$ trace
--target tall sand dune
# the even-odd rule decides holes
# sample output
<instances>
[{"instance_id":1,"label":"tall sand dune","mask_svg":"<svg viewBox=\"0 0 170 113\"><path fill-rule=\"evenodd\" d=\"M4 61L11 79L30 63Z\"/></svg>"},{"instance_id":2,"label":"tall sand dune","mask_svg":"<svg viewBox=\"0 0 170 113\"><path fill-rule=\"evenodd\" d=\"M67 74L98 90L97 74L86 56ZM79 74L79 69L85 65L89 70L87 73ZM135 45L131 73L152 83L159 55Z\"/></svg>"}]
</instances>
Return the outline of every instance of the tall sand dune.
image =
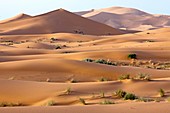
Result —
<instances>
[{"instance_id":1,"label":"tall sand dune","mask_svg":"<svg viewBox=\"0 0 170 113\"><path fill-rule=\"evenodd\" d=\"M94 21L87 19L72 13L67 11L63 9L59 9L48 13L36 16L29 19L22 20L18 21L13 21L13 22L0 25L2 31L0 34L7 35L7 34L9 35L28 34L41 34L60 33L76 33L81 34L100 35L109 35L122 34L121 31L117 30L113 28Z\"/></svg>"}]
</instances>

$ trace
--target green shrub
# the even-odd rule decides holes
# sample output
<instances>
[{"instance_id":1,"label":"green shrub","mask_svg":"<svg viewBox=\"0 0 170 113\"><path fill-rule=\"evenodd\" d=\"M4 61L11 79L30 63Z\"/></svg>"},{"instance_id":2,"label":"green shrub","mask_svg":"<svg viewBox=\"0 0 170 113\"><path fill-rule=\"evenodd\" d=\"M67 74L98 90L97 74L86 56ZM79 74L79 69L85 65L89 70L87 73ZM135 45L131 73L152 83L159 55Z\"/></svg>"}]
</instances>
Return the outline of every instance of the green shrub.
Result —
<instances>
[{"instance_id":1,"label":"green shrub","mask_svg":"<svg viewBox=\"0 0 170 113\"><path fill-rule=\"evenodd\" d=\"M79 100L83 105L87 105L84 99L83 98L79 98Z\"/></svg>"},{"instance_id":2,"label":"green shrub","mask_svg":"<svg viewBox=\"0 0 170 113\"><path fill-rule=\"evenodd\" d=\"M138 98L133 94L131 93L128 93L124 96L124 100L134 100Z\"/></svg>"},{"instance_id":3,"label":"green shrub","mask_svg":"<svg viewBox=\"0 0 170 113\"><path fill-rule=\"evenodd\" d=\"M89 58L85 59L83 61L87 62L91 62L95 61Z\"/></svg>"},{"instance_id":4,"label":"green shrub","mask_svg":"<svg viewBox=\"0 0 170 113\"><path fill-rule=\"evenodd\" d=\"M137 55L135 54L130 54L129 53L128 58L133 59L137 59Z\"/></svg>"},{"instance_id":5,"label":"green shrub","mask_svg":"<svg viewBox=\"0 0 170 113\"><path fill-rule=\"evenodd\" d=\"M107 61L103 59L99 59L94 61L96 62L94 63L106 64L107 64Z\"/></svg>"},{"instance_id":6,"label":"green shrub","mask_svg":"<svg viewBox=\"0 0 170 113\"><path fill-rule=\"evenodd\" d=\"M125 91L121 90L117 90L115 93L115 97L116 96L120 98L124 98L124 97L127 93Z\"/></svg>"},{"instance_id":7,"label":"green shrub","mask_svg":"<svg viewBox=\"0 0 170 113\"><path fill-rule=\"evenodd\" d=\"M164 97L165 95L165 91L161 88L160 90L159 88L159 92L158 90L160 97Z\"/></svg>"},{"instance_id":8,"label":"green shrub","mask_svg":"<svg viewBox=\"0 0 170 113\"><path fill-rule=\"evenodd\" d=\"M99 104L101 104L105 105L110 104L115 104L115 103L109 100L104 100L104 101Z\"/></svg>"},{"instance_id":9,"label":"green shrub","mask_svg":"<svg viewBox=\"0 0 170 113\"><path fill-rule=\"evenodd\" d=\"M92 62L101 64L114 65L115 65L115 64L108 60L100 59L95 60L88 58L86 59L85 59L82 61L88 62Z\"/></svg>"},{"instance_id":10,"label":"green shrub","mask_svg":"<svg viewBox=\"0 0 170 113\"><path fill-rule=\"evenodd\" d=\"M118 76L120 77L117 79L121 80L130 79L130 75L129 74L125 74L125 75Z\"/></svg>"}]
</instances>

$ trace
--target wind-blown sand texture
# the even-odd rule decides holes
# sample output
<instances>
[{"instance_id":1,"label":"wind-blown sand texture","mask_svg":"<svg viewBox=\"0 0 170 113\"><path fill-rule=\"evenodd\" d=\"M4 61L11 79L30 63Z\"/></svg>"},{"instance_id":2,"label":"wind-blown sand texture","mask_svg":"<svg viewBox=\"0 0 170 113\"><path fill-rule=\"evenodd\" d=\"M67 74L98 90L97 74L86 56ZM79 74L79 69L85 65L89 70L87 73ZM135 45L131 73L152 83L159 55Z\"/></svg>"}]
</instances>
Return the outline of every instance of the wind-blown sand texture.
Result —
<instances>
[{"instance_id":1,"label":"wind-blown sand texture","mask_svg":"<svg viewBox=\"0 0 170 113\"><path fill-rule=\"evenodd\" d=\"M61 113L87 113L91 112L96 113L137 113L135 112L141 113L145 112L152 113L170 113L168 98L170 94L170 28L164 28L135 33L125 34L121 31L107 26L81 17L62 9L60 9L52 12L36 16L27 16L23 15L1 22L0 27L1 31L0 42L0 106L7 106L4 108L0 107L0 113L52 113L56 112ZM125 100L116 96L115 93L119 88L127 92L135 94L140 99L132 100ZM122 75L130 74L131 79L140 73L150 75L151 80L138 80L134 79L122 80L117 79ZM83 61L88 58L94 60L103 59L108 62L111 62L115 65L110 65ZM74 28L80 28L83 30L84 34L72 32ZM128 58L129 54L137 54L137 59L132 59ZM161 87L165 92L164 96L160 98L159 91ZM122 14L132 12L131 10L119 10L119 13ZM115 103L107 106L106 102L103 106L101 103L107 101ZM83 105L82 99L84 100L86 105ZM144 102L144 99L148 99L148 102ZM66 18L72 19L68 22ZM88 13L90 12L83 12L83 14ZM58 23L53 26L56 21ZM109 31L111 34L107 34Z\"/></svg>"}]
</instances>

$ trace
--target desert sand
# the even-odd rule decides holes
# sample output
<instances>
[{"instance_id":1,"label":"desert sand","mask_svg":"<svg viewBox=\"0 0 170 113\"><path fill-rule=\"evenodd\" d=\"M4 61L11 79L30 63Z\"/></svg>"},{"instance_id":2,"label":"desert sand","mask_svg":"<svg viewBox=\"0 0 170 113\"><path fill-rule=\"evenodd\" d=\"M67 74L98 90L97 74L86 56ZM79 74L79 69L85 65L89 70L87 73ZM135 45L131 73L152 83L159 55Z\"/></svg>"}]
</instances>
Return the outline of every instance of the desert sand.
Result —
<instances>
[{"instance_id":1,"label":"desert sand","mask_svg":"<svg viewBox=\"0 0 170 113\"><path fill-rule=\"evenodd\" d=\"M169 15L153 14L148 13L137 9L132 8L118 7L109 7L111 8L106 8L94 10L78 12L74 13L90 19L93 20L97 21L104 24L108 25L115 28L122 29L133 30L144 31L152 29L163 28L161 27L166 27L170 26L170 17Z\"/></svg>"},{"instance_id":2,"label":"desert sand","mask_svg":"<svg viewBox=\"0 0 170 113\"><path fill-rule=\"evenodd\" d=\"M137 113L135 112L141 113L145 112L152 113L169 113L170 111L169 104L170 90L169 86L170 82L170 28L163 28L131 33L114 28L108 26L85 18L74 14L63 9L59 9L54 11L36 16L31 16L23 14L0 22L0 96L0 113L52 113L56 112L63 113L88 113L93 111L93 113ZM122 90L136 95L134 100L127 100L115 94L117 90ZM131 13L149 15L144 12L137 11L132 9L124 9L116 8L114 13L120 14ZM80 13L84 15L96 15L95 10ZM121 77L129 74L131 78L122 79ZM132 54L136 54L134 59L127 56ZM162 97L160 89L164 91ZM90 63L89 60L96 60ZM107 11L112 11L112 9L107 9ZM70 17L70 21L66 19Z\"/></svg>"}]
</instances>

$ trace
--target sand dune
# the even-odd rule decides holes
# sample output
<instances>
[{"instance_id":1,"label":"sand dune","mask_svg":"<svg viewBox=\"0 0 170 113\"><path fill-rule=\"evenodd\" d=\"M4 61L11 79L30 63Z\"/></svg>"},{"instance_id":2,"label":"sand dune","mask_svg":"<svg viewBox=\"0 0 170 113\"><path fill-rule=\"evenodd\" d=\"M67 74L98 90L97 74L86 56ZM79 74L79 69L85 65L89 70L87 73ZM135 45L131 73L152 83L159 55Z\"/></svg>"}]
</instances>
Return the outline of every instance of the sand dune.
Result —
<instances>
[{"instance_id":1,"label":"sand dune","mask_svg":"<svg viewBox=\"0 0 170 113\"><path fill-rule=\"evenodd\" d=\"M127 111L131 113L137 113L135 112L141 113L149 111L151 113L156 113L154 112L161 113L163 112L161 111L168 112L169 112L169 104L167 103L137 103L133 104L133 103L131 104L118 105L110 106L81 106L63 107L37 107L29 108L23 107L21 112L20 108L14 108L4 109L0 109L1 112L6 113L14 112L18 112L31 113L29 112L36 113L40 113L45 112L52 113L56 112L65 113L71 111L73 111L75 113L88 113L92 111L94 112L92 113L104 113L102 112L108 113L112 113L113 110L115 113L122 112L126 113ZM122 109L122 108L126 108L127 109Z\"/></svg>"},{"instance_id":2,"label":"sand dune","mask_svg":"<svg viewBox=\"0 0 170 113\"><path fill-rule=\"evenodd\" d=\"M143 31L151 29L159 28L167 26L170 26L169 21L169 16L163 15L158 15L150 14L140 10L131 8L119 7L113 7L109 8L99 9L91 11L85 13L81 12L75 14L78 14L84 17L97 21L101 23L103 23L112 27L121 29L136 30Z\"/></svg>"},{"instance_id":3,"label":"sand dune","mask_svg":"<svg viewBox=\"0 0 170 113\"><path fill-rule=\"evenodd\" d=\"M1 21L0 26L0 99L0 113L40 113L44 112L49 113L57 112L62 113L88 113L92 111L95 113L121 113L141 113L145 112L152 113L168 113L169 111L170 83L170 28L154 29L169 25L169 16L155 15L149 14L142 11L130 8L113 7L111 8L81 12L74 14L63 9L56 10L42 15L32 16L22 14L7 20ZM127 95L135 94L135 100L126 100L115 95L115 91L119 89L126 91ZM147 30L142 32L137 32L126 30L118 30L100 23L85 18L77 15L84 16L115 27L120 29L141 30ZM131 79L119 80L120 76L125 76L127 79L128 73ZM161 98L161 93L164 95Z\"/></svg>"},{"instance_id":4,"label":"sand dune","mask_svg":"<svg viewBox=\"0 0 170 113\"><path fill-rule=\"evenodd\" d=\"M74 84L66 83L51 83L43 82L45 83L30 82L11 80L0 80L1 94L0 101L2 102L6 101L7 102L11 102L15 103L19 102L25 105L36 106L43 105L51 99L55 101L57 101L58 104L63 102L63 105L68 105L66 104L72 101L75 103L69 105L79 105L78 98L77 96L86 98L87 104L88 102L89 106L93 99L94 105L99 104L99 102L103 99L99 96L101 91L105 92L107 96L105 97L107 99L113 100L117 103L114 105L118 106L125 105L122 103L131 103L127 101L122 102L113 97L108 98L109 95L112 95L113 91L120 89L133 93L141 97L153 97L151 98L157 97L158 92L157 91L160 87L166 89L164 90L169 91L169 89L168 85L170 85L169 80L156 80L148 82L146 81L129 81L119 82L121 81L110 82L100 83L102 82L94 83L90 83L92 82L86 83L78 83ZM69 87L70 87L72 91L72 93L68 95L63 92ZM97 98L92 99L92 97L93 92L94 93ZM6 88L3 88L5 84ZM65 101L64 98L68 98ZM142 102L137 102L140 103L144 103ZM132 103L134 103L133 100ZM13 95L10 94L12 93Z\"/></svg>"},{"instance_id":5,"label":"sand dune","mask_svg":"<svg viewBox=\"0 0 170 113\"><path fill-rule=\"evenodd\" d=\"M99 64L91 63L87 63L80 61L69 60L53 58L49 59L37 59L31 58L35 60L25 60L21 58L21 61L5 62L0 64L1 68L0 71L2 75L0 75L1 78L3 78L7 79L11 77L15 77L15 79L22 80L44 81L49 77L52 81L65 82L71 79L72 78L76 79L78 81L96 81L100 79L101 77L105 77L111 80L117 80L120 75L123 74L130 74L134 76L140 73L145 73L149 74L153 78L169 77L169 70L162 70L148 69L142 68L130 67L124 66L126 67L118 66L110 66ZM6 71L9 70L11 71ZM132 71L127 71L130 70Z\"/></svg>"},{"instance_id":6,"label":"sand dune","mask_svg":"<svg viewBox=\"0 0 170 113\"><path fill-rule=\"evenodd\" d=\"M13 22L0 25L2 31L0 34L7 35L7 34L11 35L26 34L37 34L64 33L76 33L83 34L98 35L119 34L123 34L118 30L114 29L110 27L94 21L84 18L72 13L67 11L63 9L59 9L48 13L36 16L29 19L21 20L17 21L13 21ZM69 22L68 20L69 18Z\"/></svg>"},{"instance_id":7,"label":"sand dune","mask_svg":"<svg viewBox=\"0 0 170 113\"><path fill-rule=\"evenodd\" d=\"M27 19L32 17L32 16L25 14L21 13L23 14L20 14L8 19L0 21L0 24L11 23L9 22L18 21L23 19Z\"/></svg>"}]
</instances>

